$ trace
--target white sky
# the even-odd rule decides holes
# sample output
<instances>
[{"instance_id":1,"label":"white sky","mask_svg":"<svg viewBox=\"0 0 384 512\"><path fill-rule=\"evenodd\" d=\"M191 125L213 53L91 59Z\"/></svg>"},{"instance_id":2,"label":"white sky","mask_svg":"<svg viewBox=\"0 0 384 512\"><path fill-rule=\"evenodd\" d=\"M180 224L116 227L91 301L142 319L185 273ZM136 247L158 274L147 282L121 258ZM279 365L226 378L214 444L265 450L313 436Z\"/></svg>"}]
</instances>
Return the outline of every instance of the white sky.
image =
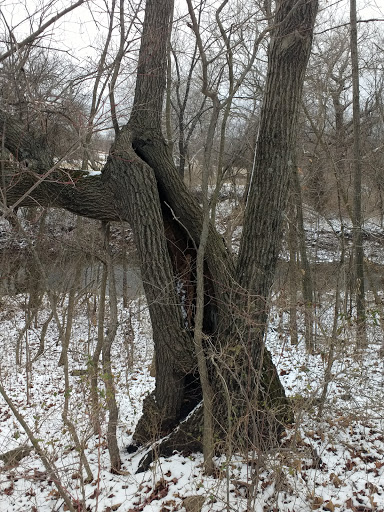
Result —
<instances>
[{"instance_id":1,"label":"white sky","mask_svg":"<svg viewBox=\"0 0 384 512\"><path fill-rule=\"evenodd\" d=\"M108 21L107 16L101 7L102 2L89 0L86 5L82 5L62 18L48 29L44 38L44 45L49 45L53 48L70 52L75 59L84 58L91 52L91 48L96 46L99 39L105 31L105 26ZM1 16L0 22L3 26L0 30L5 30L4 17L8 26L12 28L19 41L38 28L42 14L45 22L52 16L69 6L69 2L58 0L51 3L53 8L43 13L42 9L43 1L33 0L16 1L12 0L0 0Z\"/></svg>"},{"instance_id":2,"label":"white sky","mask_svg":"<svg viewBox=\"0 0 384 512\"><path fill-rule=\"evenodd\" d=\"M105 28L108 22L108 18L102 0L89 0L86 5L81 6L57 22L54 27L49 29L47 33L51 35L51 46L59 49L68 50L77 59L85 58L95 52L90 49L95 47L105 33ZM7 23L14 31L19 40L29 34L31 30L31 15L33 19L32 26L34 30L38 26L45 0L0 0L1 17L0 19L4 28L4 17ZM379 18L384 19L384 0L358 0L359 17L363 19L370 18ZM321 11L325 11L327 20L334 17L348 19L348 0L320 0ZM64 7L68 7L69 2L62 0L53 1L48 15L44 15L45 19L59 11ZM179 0L180 8L185 4L185 0Z\"/></svg>"}]
</instances>

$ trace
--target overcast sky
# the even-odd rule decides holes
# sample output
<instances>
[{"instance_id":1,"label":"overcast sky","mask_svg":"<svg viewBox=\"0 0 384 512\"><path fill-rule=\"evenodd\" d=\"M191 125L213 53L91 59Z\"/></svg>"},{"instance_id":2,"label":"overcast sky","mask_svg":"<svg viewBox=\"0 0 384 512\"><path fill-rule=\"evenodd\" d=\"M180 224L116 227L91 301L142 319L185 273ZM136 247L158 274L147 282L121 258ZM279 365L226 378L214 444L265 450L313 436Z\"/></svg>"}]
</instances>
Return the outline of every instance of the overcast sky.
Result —
<instances>
[{"instance_id":1,"label":"overcast sky","mask_svg":"<svg viewBox=\"0 0 384 512\"><path fill-rule=\"evenodd\" d=\"M90 47L96 47L105 35L108 19L102 0L91 0L85 5L81 6L57 22L54 27L49 29L48 34L52 37L44 39L47 44L48 40L53 47L68 51L76 58L83 59L93 52ZM6 24L13 29L16 37L20 40L31 32L31 16L33 29L37 28L40 18L43 13L41 6L43 2L36 0L0 0L2 31L6 30ZM325 0L320 0L321 11L327 15L320 17L328 22L335 23L343 17L344 21L348 21L348 0L339 1ZM384 19L384 0L358 0L359 17L363 19L370 18L379 18ZM49 13L44 13L44 18L46 19L68 5L67 1L59 0L54 3ZM184 9L186 4L185 0L178 0L178 9Z\"/></svg>"}]
</instances>

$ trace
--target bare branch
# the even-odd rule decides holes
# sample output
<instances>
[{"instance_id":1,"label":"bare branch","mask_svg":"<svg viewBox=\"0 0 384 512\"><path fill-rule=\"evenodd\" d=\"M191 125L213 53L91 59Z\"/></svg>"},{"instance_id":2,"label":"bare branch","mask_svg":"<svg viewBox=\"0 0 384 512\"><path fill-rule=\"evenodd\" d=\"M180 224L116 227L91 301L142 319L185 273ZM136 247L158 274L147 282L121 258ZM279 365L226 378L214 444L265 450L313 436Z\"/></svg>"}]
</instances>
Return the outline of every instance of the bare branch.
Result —
<instances>
[{"instance_id":1,"label":"bare branch","mask_svg":"<svg viewBox=\"0 0 384 512\"><path fill-rule=\"evenodd\" d=\"M19 43L14 43L11 49L1 55L0 56L0 62L2 62L9 57L14 53L22 48L27 45L31 43L39 36L50 26L65 15L84 3L87 0L77 0L79 1L65 9L49 19L46 23L42 24L38 29L23 40Z\"/></svg>"},{"instance_id":2,"label":"bare branch","mask_svg":"<svg viewBox=\"0 0 384 512\"><path fill-rule=\"evenodd\" d=\"M334 26L328 28L318 32L314 32L314 35L319 35L335 30L340 28L349 26L350 22L349 21L342 24ZM370 18L372 19L361 20L357 20L356 24L357 23L363 23L380 22L384 22L384 18Z\"/></svg>"}]
</instances>

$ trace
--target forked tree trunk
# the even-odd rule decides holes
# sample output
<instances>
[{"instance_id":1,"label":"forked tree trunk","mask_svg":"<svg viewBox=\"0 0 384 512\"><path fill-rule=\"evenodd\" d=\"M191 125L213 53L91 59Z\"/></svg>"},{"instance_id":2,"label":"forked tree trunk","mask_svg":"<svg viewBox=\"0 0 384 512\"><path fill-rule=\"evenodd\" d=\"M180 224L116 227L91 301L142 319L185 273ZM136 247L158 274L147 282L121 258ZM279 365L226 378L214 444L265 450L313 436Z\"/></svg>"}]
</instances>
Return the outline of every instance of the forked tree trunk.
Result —
<instances>
[{"instance_id":1,"label":"forked tree trunk","mask_svg":"<svg viewBox=\"0 0 384 512\"><path fill-rule=\"evenodd\" d=\"M130 222L141 261L141 270L152 323L156 357L156 386L154 394L147 399L135 435L137 442L148 442L172 431L158 449L164 453L177 449L201 449L202 427L201 389L193 346L196 267L196 253L203 227L201 208L182 182L161 131L163 101L167 64L167 47L173 12L173 0L147 0L133 111L128 125L120 131L112 148L99 185L89 177L68 190L54 182L55 194L46 182L34 190L41 200L55 202L75 212L107 220L119 218ZM318 0L279 0L276 6L275 23L272 32L264 103L261 114L260 135L257 146L255 170L249 192L239 256L236 266L222 239L210 225L205 251L205 276L204 349L215 400L214 407L218 449L222 448L228 435L243 450L259 448L266 441L275 441L284 425L292 419L292 412L271 357L264 345L269 298L282 236L282 218L286 203L296 135L297 116L306 66L310 51ZM24 189L13 188L9 197L16 198ZM19 136L17 130L11 133L10 144Z\"/></svg>"},{"instance_id":2,"label":"forked tree trunk","mask_svg":"<svg viewBox=\"0 0 384 512\"><path fill-rule=\"evenodd\" d=\"M236 272L232 258L212 226L206 248L207 284L206 353L210 366L211 380L216 392L217 423L224 432L228 426L222 423L229 393L233 410L235 438L259 445L263 435L274 437L285 423L292 418L290 408L271 358L263 343L268 313L268 301L274 275L282 234L282 218L286 203L296 135L297 117L305 71L310 52L313 28L317 7L317 1L288 0L278 4L270 51L266 91L256 158L256 167L245 216L244 230ZM166 48L162 50L156 38L161 34L163 41L168 41L163 32L171 17L172 1L166 0L160 3L150 0L147 4L142 47L139 60L139 75L135 98L135 105L129 125L132 135L134 151L154 170L164 211L169 207L171 214L166 216L168 237L178 241L173 246L180 247L178 258L174 259L173 273L176 281L185 271L186 262L182 248L188 247L189 266L194 266L194 248L198 243L202 228L201 210L188 192L179 176L161 132L161 103L165 80L161 83L159 77L165 77L166 63ZM197 409L180 430L165 443L172 448L188 447L188 432L194 436L196 447L201 431L201 409ZM146 435L141 421L135 436L143 441ZM153 402L144 415L153 416ZM161 411L160 395L156 393L157 408ZM184 383L190 384L191 379L187 376ZM157 387L161 378L157 374ZM189 328L194 328L192 319Z\"/></svg>"}]
</instances>

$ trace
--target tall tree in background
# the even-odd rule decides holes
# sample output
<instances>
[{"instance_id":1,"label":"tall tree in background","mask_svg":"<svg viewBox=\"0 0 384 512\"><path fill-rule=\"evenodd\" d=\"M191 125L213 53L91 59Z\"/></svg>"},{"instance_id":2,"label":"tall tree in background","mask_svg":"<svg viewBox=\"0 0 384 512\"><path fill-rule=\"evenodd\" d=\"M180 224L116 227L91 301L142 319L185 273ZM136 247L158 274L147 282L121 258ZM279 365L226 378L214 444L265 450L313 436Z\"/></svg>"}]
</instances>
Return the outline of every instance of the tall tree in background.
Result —
<instances>
[{"instance_id":1,"label":"tall tree in background","mask_svg":"<svg viewBox=\"0 0 384 512\"><path fill-rule=\"evenodd\" d=\"M353 206L353 238L354 242L355 274L356 314L359 331L359 336L364 335L365 315L364 271L364 255L362 237L362 213L361 194L362 190L361 186L362 176L362 151L360 131L360 98L359 75L357 28L357 17L356 0L350 0L350 42L352 73L353 135L354 139L353 146L353 173L354 183Z\"/></svg>"},{"instance_id":2,"label":"tall tree in background","mask_svg":"<svg viewBox=\"0 0 384 512\"><path fill-rule=\"evenodd\" d=\"M142 276L152 322L156 365L156 387L154 393L145 400L143 415L134 434L140 444L170 433L159 449L164 453L177 449L201 449L202 429L201 389L193 340L196 287L196 255L203 227L202 209L182 181L162 132L163 99L166 81L168 46L172 24L173 0L147 0L138 65L134 102L129 122L119 130L100 178L80 178L70 185L53 165L53 155L34 132L26 133L24 127L8 112L0 109L0 126L4 145L20 163L17 167L17 176L6 189L5 213L11 214L15 205L41 204L59 206L79 214L107 221L120 220L130 222L141 263ZM249 192L238 259L235 261L213 226L209 225L204 253L204 289L203 346L209 380L214 392L212 412L216 433L229 432L238 445L259 447L266 440L275 441L284 425L292 419L291 409L264 341L268 314L268 303L282 237L284 212L293 166L298 114L305 72L310 52L318 0L280 0L276 4L268 57L268 69L253 176ZM56 179L43 180L46 175Z\"/></svg>"}]
</instances>

